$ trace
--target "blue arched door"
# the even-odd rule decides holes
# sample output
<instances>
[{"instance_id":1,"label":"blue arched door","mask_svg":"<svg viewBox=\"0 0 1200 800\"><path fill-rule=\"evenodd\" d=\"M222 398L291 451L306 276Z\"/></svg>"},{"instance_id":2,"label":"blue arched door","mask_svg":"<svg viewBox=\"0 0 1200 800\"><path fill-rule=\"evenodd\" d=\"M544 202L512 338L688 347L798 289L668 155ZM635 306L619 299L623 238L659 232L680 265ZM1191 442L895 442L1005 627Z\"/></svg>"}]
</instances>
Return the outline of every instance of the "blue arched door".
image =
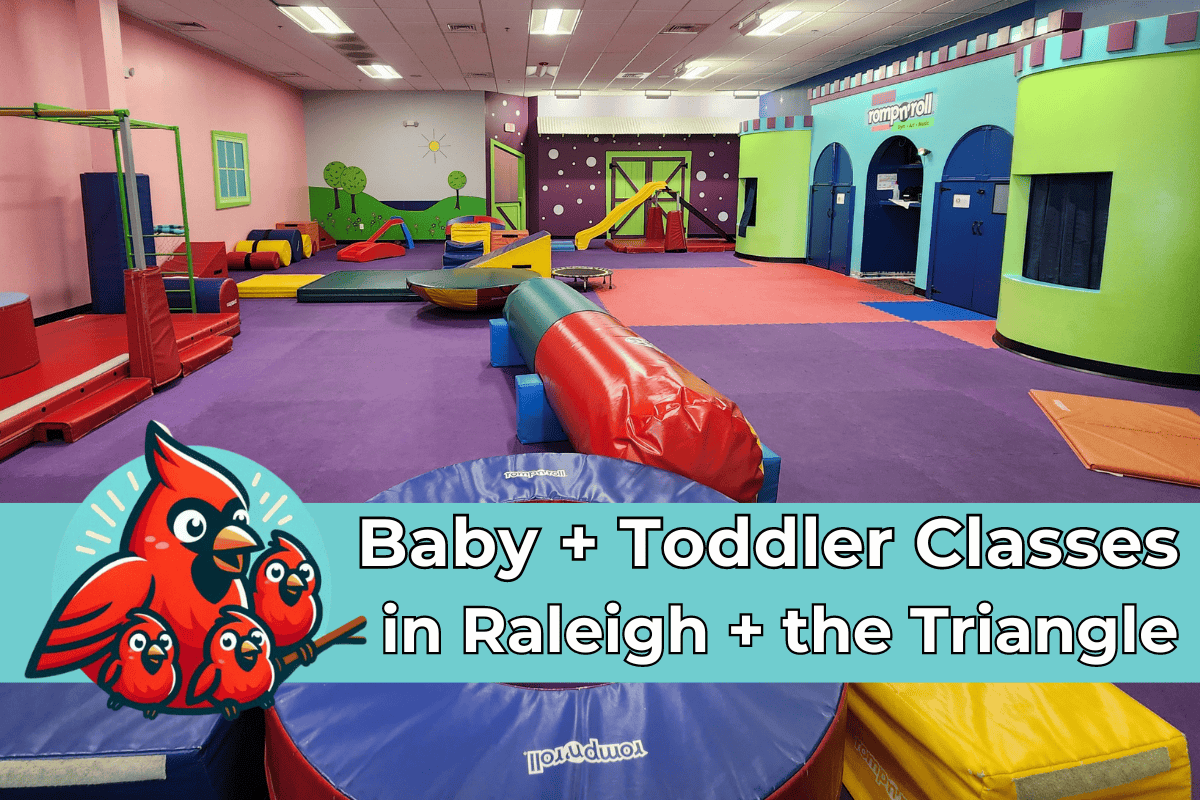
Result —
<instances>
[{"instance_id":1,"label":"blue arched door","mask_svg":"<svg viewBox=\"0 0 1200 800\"><path fill-rule=\"evenodd\" d=\"M1004 128L989 125L974 129L963 136L951 151L944 168L942 180L936 187L937 202L934 211L929 294L934 299L994 317L997 312L1013 138Z\"/></svg>"},{"instance_id":2,"label":"blue arched door","mask_svg":"<svg viewBox=\"0 0 1200 800\"><path fill-rule=\"evenodd\" d=\"M845 274L849 274L854 192L851 160L845 148L836 142L825 147L816 163L811 187L808 250L808 263Z\"/></svg>"}]
</instances>

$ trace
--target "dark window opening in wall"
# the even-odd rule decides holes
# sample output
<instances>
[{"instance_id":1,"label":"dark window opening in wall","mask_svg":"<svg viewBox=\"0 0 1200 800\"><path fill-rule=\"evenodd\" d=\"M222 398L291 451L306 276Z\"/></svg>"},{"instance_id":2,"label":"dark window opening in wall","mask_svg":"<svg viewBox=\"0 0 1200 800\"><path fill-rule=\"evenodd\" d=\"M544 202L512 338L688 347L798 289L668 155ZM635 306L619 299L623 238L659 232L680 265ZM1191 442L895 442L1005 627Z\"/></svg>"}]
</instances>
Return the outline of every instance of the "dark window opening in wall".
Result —
<instances>
[{"instance_id":1,"label":"dark window opening in wall","mask_svg":"<svg viewBox=\"0 0 1200 800\"><path fill-rule=\"evenodd\" d=\"M1028 279L1071 287L1098 290L1100 286L1111 192L1112 173L1039 174L1031 176L1030 193L1023 276Z\"/></svg>"},{"instance_id":2,"label":"dark window opening in wall","mask_svg":"<svg viewBox=\"0 0 1200 800\"><path fill-rule=\"evenodd\" d=\"M739 221L738 235L744 238L747 234L747 228L755 226L756 222L756 210L757 178L744 178L743 183L743 211Z\"/></svg>"}]
</instances>

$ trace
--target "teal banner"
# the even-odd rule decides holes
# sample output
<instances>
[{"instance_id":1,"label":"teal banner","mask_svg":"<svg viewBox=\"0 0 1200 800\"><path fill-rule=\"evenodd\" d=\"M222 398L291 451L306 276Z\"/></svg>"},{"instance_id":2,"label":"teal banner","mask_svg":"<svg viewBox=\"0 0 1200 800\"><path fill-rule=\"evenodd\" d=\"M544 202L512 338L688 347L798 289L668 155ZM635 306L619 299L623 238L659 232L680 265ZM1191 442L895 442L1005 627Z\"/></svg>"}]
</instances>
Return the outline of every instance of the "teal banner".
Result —
<instances>
[{"instance_id":1,"label":"teal banner","mask_svg":"<svg viewBox=\"0 0 1200 800\"><path fill-rule=\"evenodd\" d=\"M348 637L322 650L293 679L307 682L580 681L1193 681L1196 661L1197 505L601 505L567 504L477 505L301 504L274 478L249 466L240 473L250 500L247 528L267 546L274 528L302 541L320 577L305 576L323 610L314 638L363 616L362 643ZM0 578L7 647L0 651L0 681L21 681L44 628L65 593L80 592L80 576L117 551L135 498L148 479L143 468L116 472L81 505L39 504L0 506L0 530L5 549ZM87 680L77 669L44 680ZM185 517L171 510L177 536Z\"/></svg>"}]
</instances>

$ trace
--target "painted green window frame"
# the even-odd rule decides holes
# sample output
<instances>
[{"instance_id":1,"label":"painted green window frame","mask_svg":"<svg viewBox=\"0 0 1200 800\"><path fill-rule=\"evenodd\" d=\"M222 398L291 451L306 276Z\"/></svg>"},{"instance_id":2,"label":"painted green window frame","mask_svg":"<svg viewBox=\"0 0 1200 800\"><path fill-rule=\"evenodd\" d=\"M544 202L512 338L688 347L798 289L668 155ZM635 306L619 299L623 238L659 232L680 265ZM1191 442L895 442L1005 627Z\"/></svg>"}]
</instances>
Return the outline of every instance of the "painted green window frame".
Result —
<instances>
[{"instance_id":1,"label":"painted green window frame","mask_svg":"<svg viewBox=\"0 0 1200 800\"><path fill-rule=\"evenodd\" d=\"M248 134L213 130L212 135L213 169L216 206L218 210L232 207L249 206L251 202L248 149ZM228 191L232 182L236 184L233 192Z\"/></svg>"}]
</instances>

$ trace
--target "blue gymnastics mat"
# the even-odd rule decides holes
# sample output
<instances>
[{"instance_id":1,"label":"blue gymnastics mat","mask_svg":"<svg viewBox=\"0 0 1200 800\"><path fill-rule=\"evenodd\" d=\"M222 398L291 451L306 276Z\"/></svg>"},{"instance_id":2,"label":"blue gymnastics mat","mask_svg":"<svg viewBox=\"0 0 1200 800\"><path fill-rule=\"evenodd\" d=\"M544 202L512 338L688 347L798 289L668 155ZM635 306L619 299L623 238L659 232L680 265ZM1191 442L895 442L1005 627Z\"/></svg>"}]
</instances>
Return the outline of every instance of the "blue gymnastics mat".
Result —
<instances>
[{"instance_id":1,"label":"blue gymnastics mat","mask_svg":"<svg viewBox=\"0 0 1200 800\"><path fill-rule=\"evenodd\" d=\"M881 302L867 302L863 304L910 321L988 320L995 319L963 308L935 301L885 301Z\"/></svg>"},{"instance_id":2,"label":"blue gymnastics mat","mask_svg":"<svg viewBox=\"0 0 1200 800\"><path fill-rule=\"evenodd\" d=\"M121 800L135 796L140 800L165 800L184 797L200 800L226 800L267 795L262 764L262 716L247 713L231 724L218 715L160 715L154 719L145 719L141 712L127 707L111 711L106 705L107 695L91 683L1 683L0 688L0 794L6 798L48 800Z\"/></svg>"}]
</instances>

